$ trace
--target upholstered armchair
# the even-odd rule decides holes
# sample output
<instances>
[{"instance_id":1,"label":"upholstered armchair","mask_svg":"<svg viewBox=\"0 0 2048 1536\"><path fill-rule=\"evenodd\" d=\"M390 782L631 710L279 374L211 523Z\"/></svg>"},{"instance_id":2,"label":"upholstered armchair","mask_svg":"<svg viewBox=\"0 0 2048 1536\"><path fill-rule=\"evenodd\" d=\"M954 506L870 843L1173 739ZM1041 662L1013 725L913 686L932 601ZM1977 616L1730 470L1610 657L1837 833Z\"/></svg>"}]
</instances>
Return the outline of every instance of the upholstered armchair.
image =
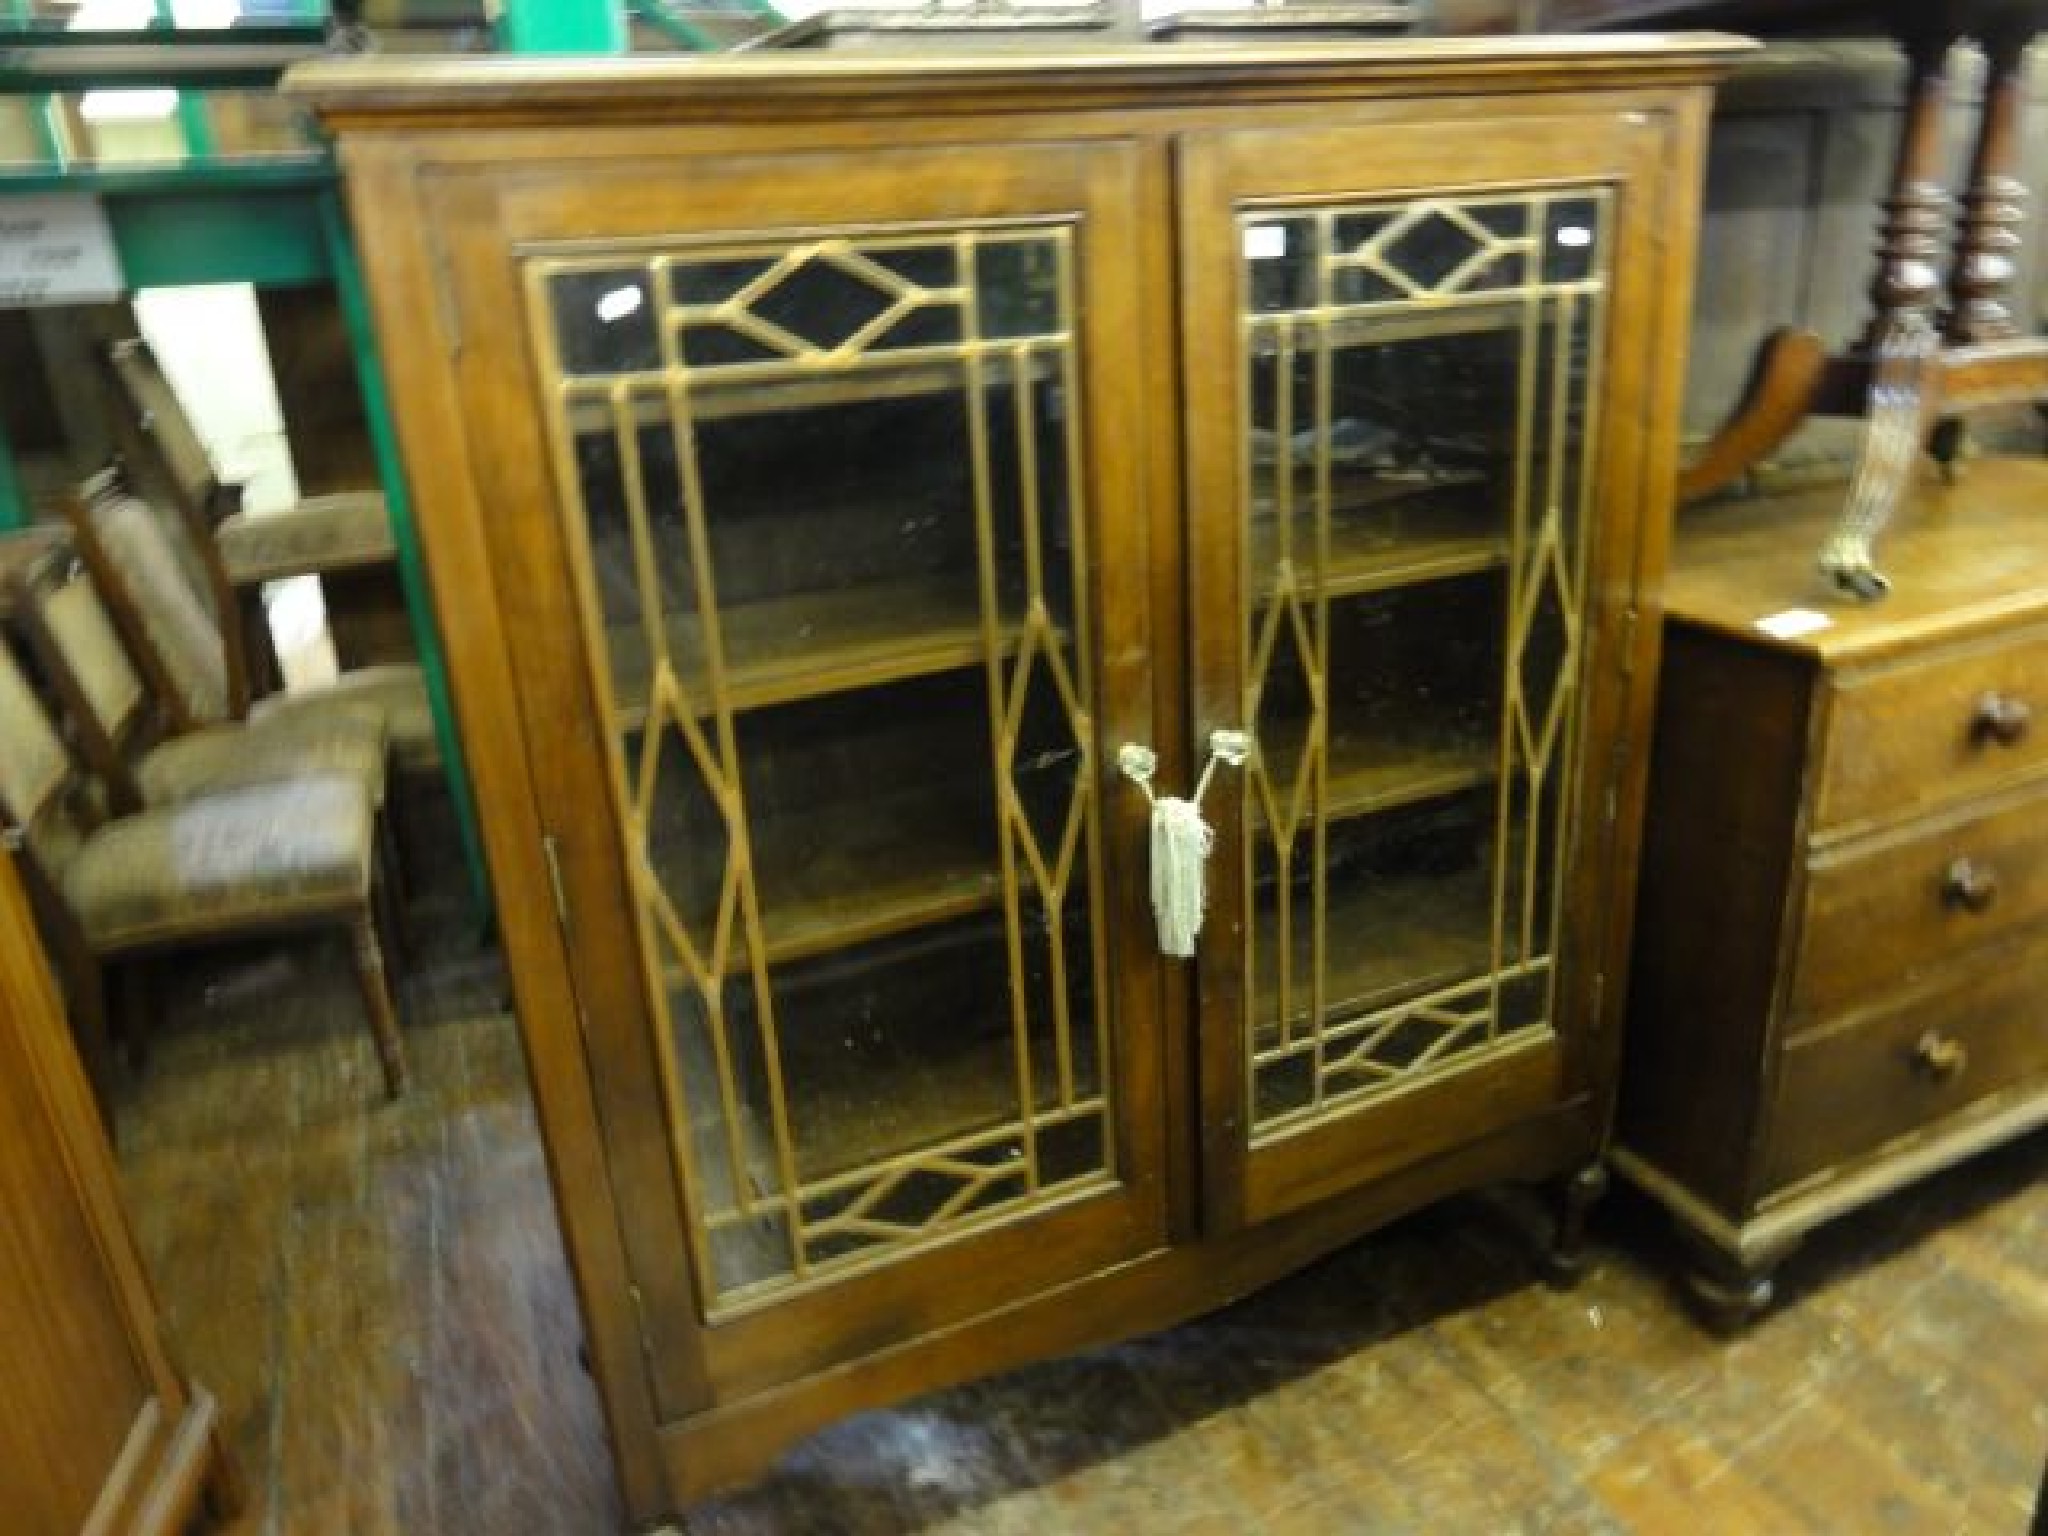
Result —
<instances>
[{"instance_id":1,"label":"upholstered armchair","mask_svg":"<svg viewBox=\"0 0 2048 1536\"><path fill-rule=\"evenodd\" d=\"M0 807L9 843L22 854L58 960L70 976L84 1054L104 1072L106 1049L105 970L156 952L275 933L339 926L348 932L367 1019L388 1095L402 1092L406 1066L381 938L374 809L361 784L338 774L251 785L108 821L98 820L84 781L12 646L0 643Z\"/></svg>"}]
</instances>

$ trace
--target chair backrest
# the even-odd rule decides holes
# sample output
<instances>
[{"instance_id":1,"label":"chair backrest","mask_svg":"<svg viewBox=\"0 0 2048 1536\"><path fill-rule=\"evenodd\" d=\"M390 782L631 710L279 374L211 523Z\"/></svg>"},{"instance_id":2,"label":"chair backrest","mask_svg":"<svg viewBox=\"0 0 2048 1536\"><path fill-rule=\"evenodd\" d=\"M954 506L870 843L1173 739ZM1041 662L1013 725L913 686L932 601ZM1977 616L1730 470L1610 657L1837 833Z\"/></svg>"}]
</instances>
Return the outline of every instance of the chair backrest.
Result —
<instances>
[{"instance_id":1,"label":"chair backrest","mask_svg":"<svg viewBox=\"0 0 2048 1536\"><path fill-rule=\"evenodd\" d=\"M63 793L71 776L71 763L65 747L12 648L0 643L0 806L13 826L26 827L36 822Z\"/></svg>"},{"instance_id":2,"label":"chair backrest","mask_svg":"<svg viewBox=\"0 0 2048 1536\"><path fill-rule=\"evenodd\" d=\"M235 718L246 711L246 685L238 679L222 629L185 575L170 533L154 508L131 493L118 476L103 473L64 501L77 545L121 637L178 730Z\"/></svg>"},{"instance_id":3,"label":"chair backrest","mask_svg":"<svg viewBox=\"0 0 2048 1536\"><path fill-rule=\"evenodd\" d=\"M230 649L227 661L233 688L247 675L247 658L242 654L237 599L215 539L221 523L244 508L244 486L222 480L211 456L150 345L138 336L103 343L99 354L114 397L116 432L124 465L123 476L133 493L175 512L173 548L185 576L210 607ZM246 711L246 692L236 692L233 714Z\"/></svg>"},{"instance_id":4,"label":"chair backrest","mask_svg":"<svg viewBox=\"0 0 2048 1536\"><path fill-rule=\"evenodd\" d=\"M64 547L16 574L8 605L93 771L108 783L118 810L139 809L143 798L130 764L134 754L162 732L154 703L87 571Z\"/></svg>"},{"instance_id":5,"label":"chair backrest","mask_svg":"<svg viewBox=\"0 0 2048 1536\"><path fill-rule=\"evenodd\" d=\"M66 863L84 833L71 813L77 772L64 743L13 648L0 639L0 818L23 834L25 849L52 875Z\"/></svg>"},{"instance_id":6,"label":"chair backrest","mask_svg":"<svg viewBox=\"0 0 2048 1536\"><path fill-rule=\"evenodd\" d=\"M209 453L147 342L137 336L107 343L101 354L117 405L117 421L124 446L131 456L148 464L184 509L202 514L210 524L220 515L215 507L223 487Z\"/></svg>"}]
</instances>

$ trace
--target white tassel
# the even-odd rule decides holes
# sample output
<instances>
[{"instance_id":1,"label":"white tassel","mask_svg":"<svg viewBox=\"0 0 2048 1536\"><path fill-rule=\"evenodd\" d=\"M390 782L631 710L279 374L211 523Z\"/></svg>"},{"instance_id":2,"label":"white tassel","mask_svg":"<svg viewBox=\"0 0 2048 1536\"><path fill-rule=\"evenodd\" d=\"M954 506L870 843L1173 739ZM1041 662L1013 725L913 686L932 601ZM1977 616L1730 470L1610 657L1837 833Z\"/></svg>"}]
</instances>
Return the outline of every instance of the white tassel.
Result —
<instances>
[{"instance_id":1,"label":"white tassel","mask_svg":"<svg viewBox=\"0 0 2048 1536\"><path fill-rule=\"evenodd\" d=\"M1151 896L1161 952L1171 957L1192 957L1205 913L1205 862L1213 847L1214 833L1193 801L1167 796L1153 801L1151 828Z\"/></svg>"},{"instance_id":2,"label":"white tassel","mask_svg":"<svg viewBox=\"0 0 2048 1536\"><path fill-rule=\"evenodd\" d=\"M1214 847L1214 831L1201 816L1199 804L1219 763L1241 767L1252 747L1246 733L1220 730L1211 733L1209 757L1191 798L1156 797L1150 783L1157 769L1157 757L1149 748L1128 743L1119 751L1119 768L1141 788L1152 806L1150 891L1161 952L1171 957L1192 957L1206 911L1205 862Z\"/></svg>"}]
</instances>

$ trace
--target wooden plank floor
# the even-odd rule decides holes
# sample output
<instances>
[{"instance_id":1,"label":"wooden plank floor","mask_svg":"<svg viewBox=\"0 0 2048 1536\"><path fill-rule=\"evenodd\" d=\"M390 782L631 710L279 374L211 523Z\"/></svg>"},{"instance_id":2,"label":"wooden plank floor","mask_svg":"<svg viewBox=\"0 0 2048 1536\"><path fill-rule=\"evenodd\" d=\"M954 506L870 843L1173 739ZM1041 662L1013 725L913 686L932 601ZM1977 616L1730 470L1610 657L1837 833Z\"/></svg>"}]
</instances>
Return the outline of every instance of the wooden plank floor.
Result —
<instances>
[{"instance_id":1,"label":"wooden plank floor","mask_svg":"<svg viewBox=\"0 0 2048 1536\"><path fill-rule=\"evenodd\" d=\"M1287 1283L1192 1326L962 1388L831 1428L788 1455L768 1482L687 1513L687 1533L1071 1533L1413 1532L2016 1533L2026 1530L2048 1440L2048 1139L2036 1136L1818 1234L1787 1271L1789 1304L1733 1344L1700 1333L1677 1308L1656 1266L1657 1226L1619 1201L1604 1209L1595 1271L1574 1295L1539 1286L1501 1199L1460 1199L1367 1239ZM496 1009L495 965L445 942L411 980L413 1091L385 1107L339 953L317 947L227 958L168 977L169 1012L148 1071L123 1105L122 1160L174 1337L191 1369L218 1392L257 1500L236 1533L594 1536L620 1527L513 1028Z\"/></svg>"}]
</instances>

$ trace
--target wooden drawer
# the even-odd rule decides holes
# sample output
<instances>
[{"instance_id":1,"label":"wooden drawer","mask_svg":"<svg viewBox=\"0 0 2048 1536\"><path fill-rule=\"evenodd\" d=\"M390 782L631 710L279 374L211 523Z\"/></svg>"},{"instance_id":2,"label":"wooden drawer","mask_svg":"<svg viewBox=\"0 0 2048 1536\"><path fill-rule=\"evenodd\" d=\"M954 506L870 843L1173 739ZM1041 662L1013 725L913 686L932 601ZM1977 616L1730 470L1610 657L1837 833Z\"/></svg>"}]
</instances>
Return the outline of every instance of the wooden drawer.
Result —
<instances>
[{"instance_id":1,"label":"wooden drawer","mask_svg":"<svg viewBox=\"0 0 2048 1536\"><path fill-rule=\"evenodd\" d=\"M1843 674L1835 684L1829 735L1815 804L1814 829L1817 835L1967 797L2021 774L2048 766L2048 629L2036 627L1992 641L1937 652L1911 664Z\"/></svg>"},{"instance_id":2,"label":"wooden drawer","mask_svg":"<svg viewBox=\"0 0 2048 1536\"><path fill-rule=\"evenodd\" d=\"M2048 1093L2048 936L2038 936L2022 947L2004 946L1973 958L1947 982L1840 1029L1808 1034L1783 1051L1764 1173L1767 1192L1875 1151L1888 1142L1943 1119L2001 1090L2034 1080Z\"/></svg>"},{"instance_id":3,"label":"wooden drawer","mask_svg":"<svg viewBox=\"0 0 2048 1536\"><path fill-rule=\"evenodd\" d=\"M1810 860L1803 929L1805 937L1792 990L1794 1016L1824 1017L1878 996L1908 976L1934 967L1969 948L2048 916L2048 791L2036 789L1990 802L1981 809L1923 824L1904 838L1838 855L1822 854Z\"/></svg>"}]
</instances>

